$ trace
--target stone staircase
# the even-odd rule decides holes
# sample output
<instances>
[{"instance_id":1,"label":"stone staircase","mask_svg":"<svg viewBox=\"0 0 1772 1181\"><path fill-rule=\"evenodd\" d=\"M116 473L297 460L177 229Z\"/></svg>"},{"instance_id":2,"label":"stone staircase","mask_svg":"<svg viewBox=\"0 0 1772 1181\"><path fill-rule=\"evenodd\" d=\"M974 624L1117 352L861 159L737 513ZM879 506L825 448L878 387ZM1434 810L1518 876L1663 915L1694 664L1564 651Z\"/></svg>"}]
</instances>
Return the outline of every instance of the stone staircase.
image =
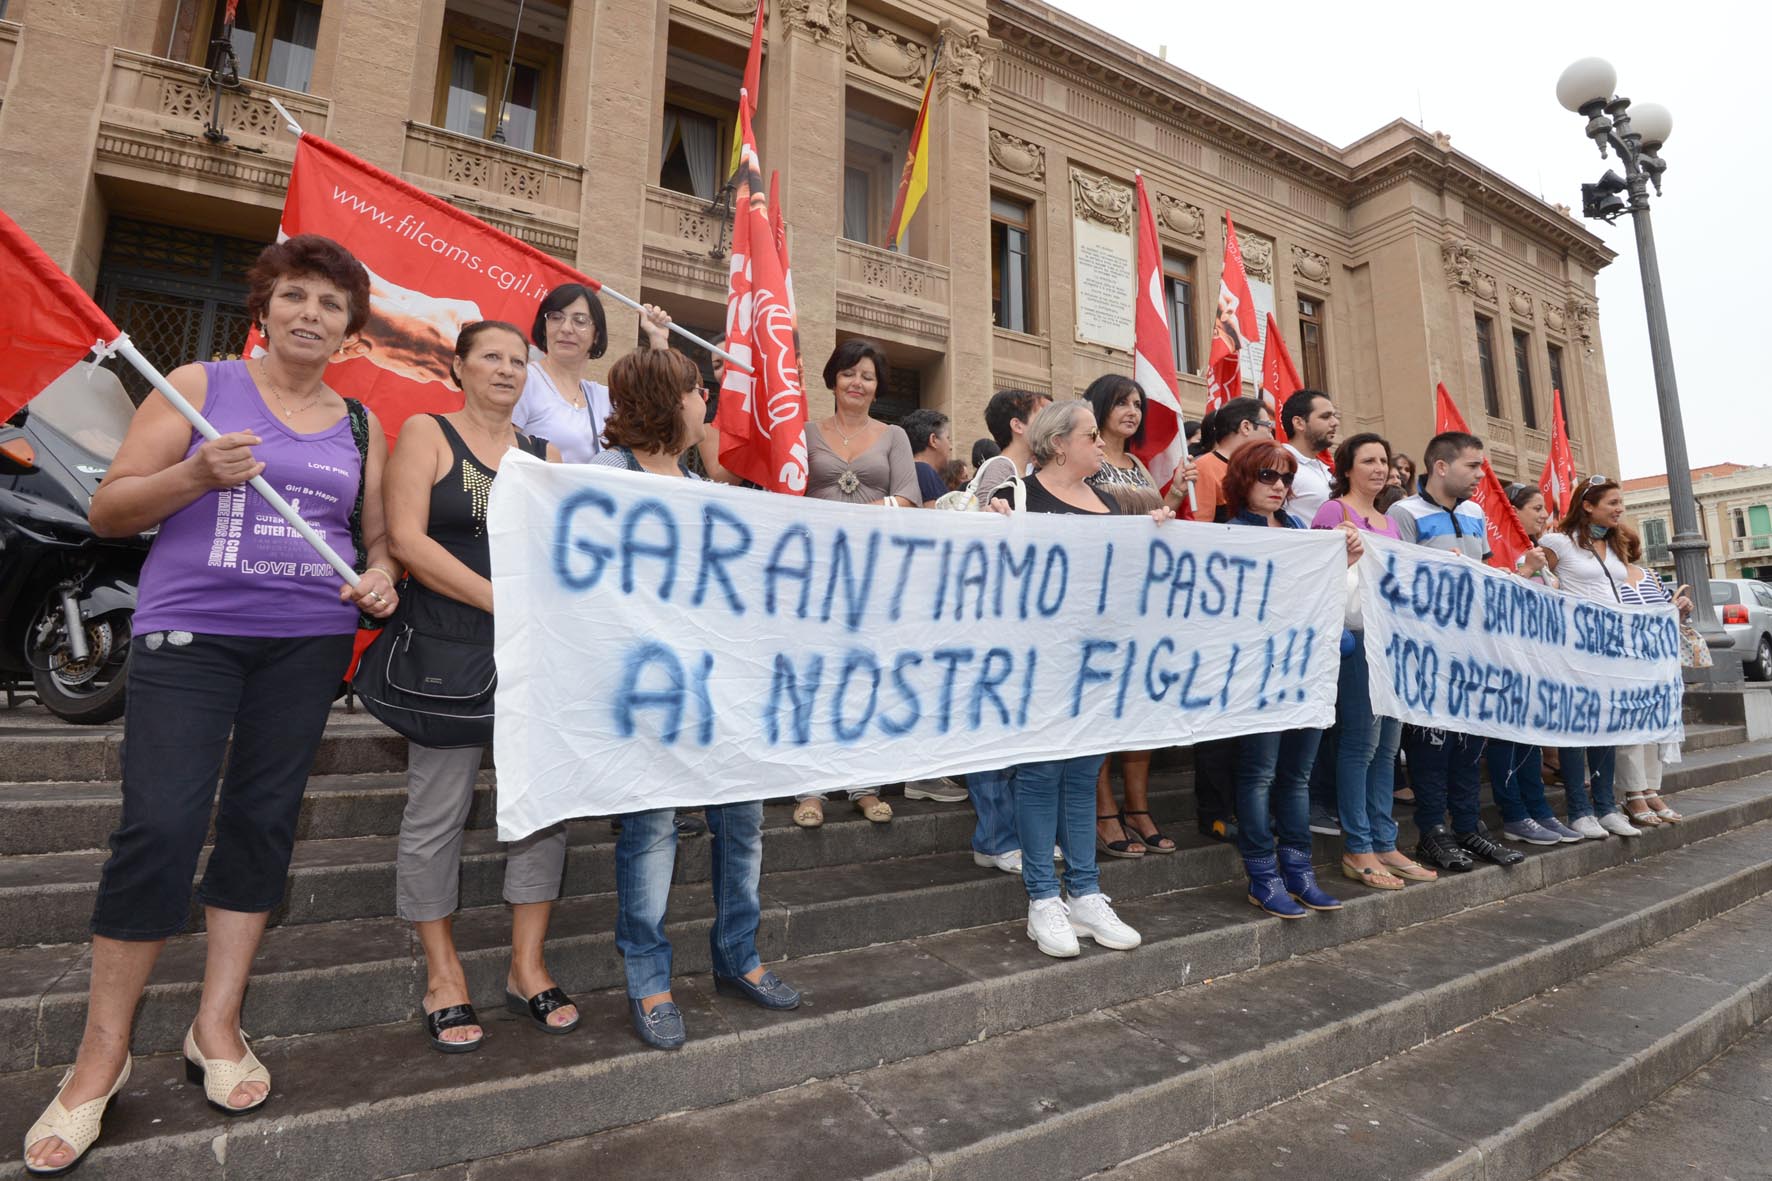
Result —
<instances>
[{"instance_id":1,"label":"stone staircase","mask_svg":"<svg viewBox=\"0 0 1772 1181\"><path fill-rule=\"evenodd\" d=\"M690 1045L672 1055L646 1049L629 1031L614 940L613 837L602 819L574 823L549 966L585 1013L575 1035L549 1039L501 1010L507 911L501 906L488 770L471 821L457 935L489 1038L478 1054L445 1057L429 1050L416 1022L424 969L409 927L390 916L405 746L364 716L337 712L307 795L287 899L266 936L244 1020L276 1082L272 1102L238 1121L219 1118L184 1081L176 1048L194 1010L204 951L201 927L172 941L139 1012L136 1070L83 1177L385 1177L436 1170L441 1177L1081 1177L1108 1169L1139 1177L1227 1175L1527 1177L1550 1166L1718 1054L1772 1012L1772 742L1750 741L1747 720L1695 695L1686 760L1667 775L1687 822L1640 838L1529 850L1527 860L1385 895L1326 877L1347 908L1291 924L1264 917L1244 902L1235 850L1193 837L1191 773L1159 759L1152 810L1183 847L1176 855L1104 863L1104 888L1146 941L1141 949L1050 961L1025 938L1020 881L971 864L969 807L893 800L898 819L882 829L833 801L824 830L795 830L784 805L767 808L760 949L807 998L799 1012L778 1016L714 994L707 973L707 841L681 844L670 924ZM8 1139L0 1178L23 1175L16 1146L74 1054L85 1009L86 931L105 839L118 816L116 730L65 728L27 708L0 713L0 1130ZM1332 866L1340 843L1319 841L1319 860Z\"/></svg>"}]
</instances>

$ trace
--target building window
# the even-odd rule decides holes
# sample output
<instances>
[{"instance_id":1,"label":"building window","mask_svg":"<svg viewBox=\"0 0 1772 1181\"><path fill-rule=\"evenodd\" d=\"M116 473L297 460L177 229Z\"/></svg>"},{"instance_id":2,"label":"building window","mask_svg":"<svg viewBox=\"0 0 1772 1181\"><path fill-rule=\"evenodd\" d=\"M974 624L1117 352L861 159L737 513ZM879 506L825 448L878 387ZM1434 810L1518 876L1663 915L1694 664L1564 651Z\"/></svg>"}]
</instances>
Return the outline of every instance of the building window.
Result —
<instances>
[{"instance_id":1,"label":"building window","mask_svg":"<svg viewBox=\"0 0 1772 1181\"><path fill-rule=\"evenodd\" d=\"M1491 319L1478 314L1475 319L1477 349L1485 412L1490 418L1501 418L1502 413L1493 354L1493 331Z\"/></svg>"},{"instance_id":2,"label":"building window","mask_svg":"<svg viewBox=\"0 0 1772 1181\"><path fill-rule=\"evenodd\" d=\"M1301 344L1302 379L1306 388L1317 390L1327 390L1326 362L1324 340L1324 309L1322 301L1312 298L1300 297L1298 301Z\"/></svg>"},{"instance_id":3,"label":"building window","mask_svg":"<svg viewBox=\"0 0 1772 1181\"><path fill-rule=\"evenodd\" d=\"M872 242L871 227L873 223L871 205L872 187L871 178L866 170L854 167L846 167L844 173L843 216L843 237L851 241L866 243Z\"/></svg>"},{"instance_id":4,"label":"building window","mask_svg":"<svg viewBox=\"0 0 1772 1181\"><path fill-rule=\"evenodd\" d=\"M1668 547L1668 539L1665 520L1658 518L1648 518L1643 521L1643 541L1653 561L1658 551L1665 553Z\"/></svg>"},{"instance_id":5,"label":"building window","mask_svg":"<svg viewBox=\"0 0 1772 1181\"><path fill-rule=\"evenodd\" d=\"M1030 251L1031 211L1026 204L993 195L991 202L992 294L993 322L998 327L1024 334L1035 331L1031 310L1031 268Z\"/></svg>"},{"instance_id":6,"label":"building window","mask_svg":"<svg viewBox=\"0 0 1772 1181\"><path fill-rule=\"evenodd\" d=\"M559 60L558 47L539 48L534 38L520 38L513 58L509 30L498 36L476 24L453 22L445 27L440 63L441 74L434 120L449 131L503 143L531 152L551 151Z\"/></svg>"},{"instance_id":7,"label":"building window","mask_svg":"<svg viewBox=\"0 0 1772 1181\"><path fill-rule=\"evenodd\" d=\"M1573 439L1573 414L1571 410L1571 393L1564 383L1563 364L1563 349L1556 345L1547 345L1548 367L1553 391L1561 392L1564 411L1564 426L1567 437Z\"/></svg>"},{"instance_id":8,"label":"building window","mask_svg":"<svg viewBox=\"0 0 1772 1181\"><path fill-rule=\"evenodd\" d=\"M916 111L884 100L876 95L852 88L846 92L843 187L841 192L842 232L846 240L897 248L886 236L902 173ZM931 216L926 203L911 221L904 244L905 254L920 257L927 241L925 227Z\"/></svg>"},{"instance_id":9,"label":"building window","mask_svg":"<svg viewBox=\"0 0 1772 1181\"><path fill-rule=\"evenodd\" d=\"M1525 331L1513 330L1513 340L1516 375L1520 395L1523 421L1527 429L1537 429L1538 424L1530 364L1530 337Z\"/></svg>"},{"instance_id":10,"label":"building window","mask_svg":"<svg viewBox=\"0 0 1772 1181\"><path fill-rule=\"evenodd\" d=\"M283 89L306 91L312 76L322 4L310 0L241 0L237 7L231 44L241 75ZM216 0L209 17L212 38L222 27L226 0ZM207 60L209 43L206 38L200 49Z\"/></svg>"},{"instance_id":11,"label":"building window","mask_svg":"<svg viewBox=\"0 0 1772 1181\"><path fill-rule=\"evenodd\" d=\"M1195 264L1193 258L1172 254L1164 254L1164 287L1175 368L1180 373L1194 374L1198 368L1196 349L1194 303Z\"/></svg>"},{"instance_id":12,"label":"building window","mask_svg":"<svg viewBox=\"0 0 1772 1181\"><path fill-rule=\"evenodd\" d=\"M723 146L723 127L713 116L666 102L664 109L660 187L712 201L720 189L725 165L730 162L730 144Z\"/></svg>"}]
</instances>

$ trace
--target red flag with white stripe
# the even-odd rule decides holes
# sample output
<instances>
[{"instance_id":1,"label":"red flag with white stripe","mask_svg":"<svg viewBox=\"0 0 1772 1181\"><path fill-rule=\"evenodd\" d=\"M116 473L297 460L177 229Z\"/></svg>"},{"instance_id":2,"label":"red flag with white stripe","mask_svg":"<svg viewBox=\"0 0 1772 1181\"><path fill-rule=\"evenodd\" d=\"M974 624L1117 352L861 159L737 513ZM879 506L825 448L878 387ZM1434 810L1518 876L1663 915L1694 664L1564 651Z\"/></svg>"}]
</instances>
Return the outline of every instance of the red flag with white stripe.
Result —
<instances>
[{"instance_id":1,"label":"red flag with white stripe","mask_svg":"<svg viewBox=\"0 0 1772 1181\"><path fill-rule=\"evenodd\" d=\"M1134 378L1145 392L1143 439L1135 454L1145 462L1162 491L1167 492L1175 472L1182 467L1187 448L1164 291L1162 253L1149 200L1140 174L1135 177L1139 214L1137 267L1139 276L1135 314Z\"/></svg>"},{"instance_id":2,"label":"red flag with white stripe","mask_svg":"<svg viewBox=\"0 0 1772 1181\"><path fill-rule=\"evenodd\" d=\"M1547 503L1559 517L1566 513L1573 498L1573 490L1576 478L1576 467L1566 429L1561 390L1555 390L1553 408L1554 417L1551 447L1539 484Z\"/></svg>"},{"instance_id":3,"label":"red flag with white stripe","mask_svg":"<svg viewBox=\"0 0 1772 1181\"><path fill-rule=\"evenodd\" d=\"M1240 352L1245 341L1259 339L1259 325L1233 220L1226 211L1226 237L1219 298L1214 320L1214 337L1210 355L1207 412L1215 410L1241 393Z\"/></svg>"}]
</instances>

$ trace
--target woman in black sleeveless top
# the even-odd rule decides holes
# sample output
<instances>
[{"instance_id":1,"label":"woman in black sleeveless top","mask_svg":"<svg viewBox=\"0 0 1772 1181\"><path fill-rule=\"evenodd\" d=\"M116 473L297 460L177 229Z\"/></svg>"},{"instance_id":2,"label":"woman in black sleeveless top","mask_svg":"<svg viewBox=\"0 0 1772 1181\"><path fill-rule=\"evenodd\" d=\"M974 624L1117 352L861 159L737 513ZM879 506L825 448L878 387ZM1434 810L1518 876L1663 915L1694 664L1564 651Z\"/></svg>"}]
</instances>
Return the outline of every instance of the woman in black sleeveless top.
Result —
<instances>
[{"instance_id":1,"label":"woman in black sleeveless top","mask_svg":"<svg viewBox=\"0 0 1772 1181\"><path fill-rule=\"evenodd\" d=\"M486 519L488 497L502 459L514 447L559 463L556 447L518 432L510 420L527 374L527 341L514 326L482 320L464 327L457 342L453 373L464 394L464 408L448 415L415 416L403 426L384 483L391 549L409 573L403 592L409 619L420 631L490 643L493 601ZM397 861L397 911L416 925L425 953L428 981L423 1003L425 1027L435 1049L450 1054L477 1049L483 1037L453 940L452 917L459 900L461 848L484 748L433 749L409 744L408 801L401 825ZM557 825L505 846L504 900L512 905L513 931L506 1003L547 1033L566 1034L578 1024L578 1011L545 969L543 947L551 907L559 892L567 840L563 826Z\"/></svg>"}]
</instances>

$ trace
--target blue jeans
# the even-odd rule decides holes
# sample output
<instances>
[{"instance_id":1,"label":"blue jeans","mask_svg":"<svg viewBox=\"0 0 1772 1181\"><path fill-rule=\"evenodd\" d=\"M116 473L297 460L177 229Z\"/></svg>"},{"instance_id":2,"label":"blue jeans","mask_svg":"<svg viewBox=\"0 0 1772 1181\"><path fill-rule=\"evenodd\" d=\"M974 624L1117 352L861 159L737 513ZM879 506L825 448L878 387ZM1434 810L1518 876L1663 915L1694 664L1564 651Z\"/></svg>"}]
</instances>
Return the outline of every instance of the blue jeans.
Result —
<instances>
[{"instance_id":1,"label":"blue jeans","mask_svg":"<svg viewBox=\"0 0 1772 1181\"><path fill-rule=\"evenodd\" d=\"M966 785L977 816L972 842L974 852L988 856L998 856L1015 851L1020 847L1016 829L1015 796L1015 766L966 775Z\"/></svg>"},{"instance_id":2,"label":"blue jeans","mask_svg":"<svg viewBox=\"0 0 1772 1181\"><path fill-rule=\"evenodd\" d=\"M1308 852L1312 846L1309 828L1309 779L1323 731L1312 728L1250 735L1239 738L1235 774L1239 849L1245 858L1271 856L1276 852L1276 834L1279 844Z\"/></svg>"},{"instance_id":3,"label":"blue jeans","mask_svg":"<svg viewBox=\"0 0 1772 1181\"><path fill-rule=\"evenodd\" d=\"M1416 797L1415 818L1420 833L1445 824L1449 810L1454 833L1462 835L1476 832L1480 826L1480 762L1485 743L1485 738L1448 730L1410 727L1406 736L1410 772Z\"/></svg>"},{"instance_id":4,"label":"blue jeans","mask_svg":"<svg viewBox=\"0 0 1772 1181\"><path fill-rule=\"evenodd\" d=\"M1584 816L1600 816L1618 810L1614 792L1616 747L1562 748L1561 757L1561 772L1565 782L1568 814L1571 821ZM1587 784L1587 772L1591 769L1593 776L1591 792Z\"/></svg>"},{"instance_id":5,"label":"blue jeans","mask_svg":"<svg viewBox=\"0 0 1772 1181\"><path fill-rule=\"evenodd\" d=\"M1031 901L1058 897L1061 889L1052 854L1055 843L1062 848L1065 861L1063 888L1073 898L1099 892L1099 875L1096 861L1095 784L1105 755L1090 756L1023 764L1016 767L1014 783L1014 817L1022 853L1024 887Z\"/></svg>"},{"instance_id":6,"label":"blue jeans","mask_svg":"<svg viewBox=\"0 0 1772 1181\"><path fill-rule=\"evenodd\" d=\"M618 905L616 943L623 956L628 996L637 999L670 991L672 951L664 926L677 839L672 808L624 815L616 849ZM709 806L704 811L710 837L711 879L716 914L710 933L711 962L716 976L742 976L760 965L755 941L760 920L759 891L763 807L761 801Z\"/></svg>"},{"instance_id":7,"label":"blue jeans","mask_svg":"<svg viewBox=\"0 0 1772 1181\"><path fill-rule=\"evenodd\" d=\"M1493 796L1504 823L1514 823L1530 818L1541 822L1554 819L1554 812L1546 798L1542 772L1542 753L1539 747L1490 738L1488 743L1487 757Z\"/></svg>"},{"instance_id":8,"label":"blue jeans","mask_svg":"<svg viewBox=\"0 0 1772 1181\"><path fill-rule=\"evenodd\" d=\"M1320 812L1335 816L1339 814L1339 798L1337 778L1337 769L1340 729L1339 718L1336 724L1323 731L1308 782L1309 802L1313 814Z\"/></svg>"},{"instance_id":9,"label":"blue jeans","mask_svg":"<svg viewBox=\"0 0 1772 1181\"><path fill-rule=\"evenodd\" d=\"M1355 854L1394 852L1397 830L1392 811L1395 774L1395 759L1401 735L1401 721L1372 714L1369 691L1369 669L1363 644L1356 644L1351 652L1341 658L1337 709L1339 734L1334 771L1338 808L1346 853Z\"/></svg>"}]
</instances>

